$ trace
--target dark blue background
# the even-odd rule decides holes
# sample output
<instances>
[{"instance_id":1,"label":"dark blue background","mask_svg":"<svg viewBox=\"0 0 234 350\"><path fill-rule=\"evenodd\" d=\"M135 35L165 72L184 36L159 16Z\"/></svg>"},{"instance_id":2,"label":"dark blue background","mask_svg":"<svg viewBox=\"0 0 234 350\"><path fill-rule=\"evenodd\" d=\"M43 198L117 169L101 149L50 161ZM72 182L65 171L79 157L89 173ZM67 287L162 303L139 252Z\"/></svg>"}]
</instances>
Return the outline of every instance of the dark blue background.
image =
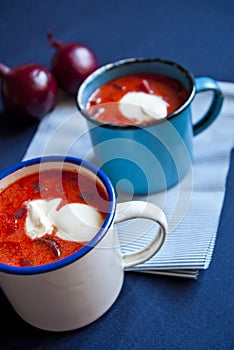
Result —
<instances>
[{"instance_id":1,"label":"dark blue background","mask_svg":"<svg viewBox=\"0 0 234 350\"><path fill-rule=\"evenodd\" d=\"M52 1L26 0L0 1L0 61L10 66L31 62L39 63L49 67L54 50L49 47L47 40L47 30L52 29L55 36L64 41L79 41L91 46L97 55L100 65L128 57L160 57L177 61L193 72L195 76L208 75L218 80L230 81L234 82L234 2L211 0L198 1L174 0L146 0L142 1L132 0L91 0L87 1L73 0ZM226 194L220 222L217 241L212 262L208 270L202 273L196 281L137 274L127 273L120 297L110 311L95 323L83 329L66 333L50 333L38 330L28 325L17 316L2 293L0 293L0 316L3 324L0 329L0 349L9 349L121 349L234 349L233 320L234 311L233 252L233 199L234 159L232 163L228 178ZM4 113L0 104L0 170L21 159L38 125L24 125L19 121L14 121Z\"/></svg>"}]
</instances>

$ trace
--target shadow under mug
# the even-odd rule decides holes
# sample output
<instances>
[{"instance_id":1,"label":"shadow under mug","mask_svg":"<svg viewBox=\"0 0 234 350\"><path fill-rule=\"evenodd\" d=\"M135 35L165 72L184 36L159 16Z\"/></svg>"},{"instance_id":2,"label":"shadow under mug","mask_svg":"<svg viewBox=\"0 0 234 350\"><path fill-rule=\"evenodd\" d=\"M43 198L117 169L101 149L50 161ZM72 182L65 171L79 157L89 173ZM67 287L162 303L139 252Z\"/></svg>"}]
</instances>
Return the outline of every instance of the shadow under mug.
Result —
<instances>
[{"instance_id":1,"label":"shadow under mug","mask_svg":"<svg viewBox=\"0 0 234 350\"><path fill-rule=\"evenodd\" d=\"M179 182L185 175L191 166L193 157L193 136L198 134L204 130L212 123L219 113L223 102L223 95L216 81L209 77L202 77L194 78L190 72L176 63L157 58L155 59L133 58L123 60L103 66L94 72L83 82L78 91L77 100L78 109L86 119L90 133L97 165L106 172L114 185L120 191L136 194L147 194L168 189ZM88 99L97 88L112 80L125 75L139 73L155 73L173 78L180 82L188 92L188 97L184 104L165 118L136 125L118 125L100 121L89 115L86 110ZM191 104L196 94L208 90L213 92L212 100L206 113L196 123L192 123Z\"/></svg>"},{"instance_id":2,"label":"shadow under mug","mask_svg":"<svg viewBox=\"0 0 234 350\"><path fill-rule=\"evenodd\" d=\"M101 186L108 196L108 210L103 225L94 237L88 243L75 253L65 258L49 264L29 267L18 267L0 263L0 286L15 310L25 321L38 328L51 331L66 331L82 327L91 323L104 314L112 305L120 293L124 277L124 269L142 263L150 258L159 251L165 240L167 229L167 222L164 212L154 204L141 201L133 201L116 204L116 196L114 188L106 174L92 164L77 158L53 156L33 159L21 162L0 173L0 186L1 190L23 176L44 170L53 169L77 171L93 179L94 185L92 189L98 191L97 183ZM138 251L122 256L120 246L114 224L123 221L135 218L143 218L155 221L155 234L153 240Z\"/></svg>"}]
</instances>

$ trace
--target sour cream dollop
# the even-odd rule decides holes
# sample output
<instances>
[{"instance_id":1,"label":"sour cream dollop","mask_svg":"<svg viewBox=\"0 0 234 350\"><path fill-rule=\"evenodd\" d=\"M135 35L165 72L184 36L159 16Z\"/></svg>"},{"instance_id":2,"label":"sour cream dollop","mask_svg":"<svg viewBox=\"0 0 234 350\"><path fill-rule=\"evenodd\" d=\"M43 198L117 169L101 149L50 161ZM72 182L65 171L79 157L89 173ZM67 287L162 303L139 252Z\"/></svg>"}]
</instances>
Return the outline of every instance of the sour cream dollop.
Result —
<instances>
[{"instance_id":1,"label":"sour cream dollop","mask_svg":"<svg viewBox=\"0 0 234 350\"><path fill-rule=\"evenodd\" d=\"M28 210L26 218L26 233L30 238L34 239L42 237L46 234L51 234L55 227L57 230L55 235L62 239L77 242L90 241L98 231L103 223L103 219L100 213L93 207L86 204L76 203L71 203L63 206L58 211L57 209L61 201L60 197L52 200L34 200L29 202L28 206Z\"/></svg>"},{"instance_id":2,"label":"sour cream dollop","mask_svg":"<svg viewBox=\"0 0 234 350\"><path fill-rule=\"evenodd\" d=\"M129 119L138 120L136 121L143 122L151 118L156 119L160 119L166 117L168 104L162 97L142 92L128 92L120 99L119 103L119 107L122 114Z\"/></svg>"}]
</instances>

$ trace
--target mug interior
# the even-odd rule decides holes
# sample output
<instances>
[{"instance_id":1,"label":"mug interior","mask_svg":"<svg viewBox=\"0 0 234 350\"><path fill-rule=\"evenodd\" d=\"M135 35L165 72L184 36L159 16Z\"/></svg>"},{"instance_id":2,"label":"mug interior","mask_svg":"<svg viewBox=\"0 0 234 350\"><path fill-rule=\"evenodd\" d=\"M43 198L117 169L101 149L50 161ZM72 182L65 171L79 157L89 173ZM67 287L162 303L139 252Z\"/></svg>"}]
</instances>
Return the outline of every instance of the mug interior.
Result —
<instances>
[{"instance_id":1,"label":"mug interior","mask_svg":"<svg viewBox=\"0 0 234 350\"><path fill-rule=\"evenodd\" d=\"M64 170L78 170L79 173L93 179L93 181L103 188L107 195L109 201L108 210L102 226L95 236L84 246L73 254L55 262L38 266L26 267L20 267L8 265L0 263L0 271L16 274L34 274L48 272L65 266L81 258L96 246L105 235L113 222L116 202L116 198L114 189L108 177L98 168L92 164L79 158L69 157L52 156L48 157L37 158L21 162L7 169L0 174L0 192L13 183L21 178L34 173L49 169Z\"/></svg>"},{"instance_id":2,"label":"mug interior","mask_svg":"<svg viewBox=\"0 0 234 350\"><path fill-rule=\"evenodd\" d=\"M124 59L111 64L108 64L98 69L89 76L81 85L78 91L77 98L77 103L78 109L82 114L85 117L94 124L119 128L130 128L150 126L160 123L164 120L167 120L181 113L191 102L195 95L195 84L193 75L190 72L180 65L174 62L157 58L148 59L140 58ZM184 104L183 104L174 112L161 119L135 125L119 125L110 123L106 123L96 119L88 114L86 111L86 107L90 96L94 93L94 91L111 80L130 74L138 74L140 73L150 73L163 75L174 79L180 82L184 87L188 93L188 97Z\"/></svg>"}]
</instances>

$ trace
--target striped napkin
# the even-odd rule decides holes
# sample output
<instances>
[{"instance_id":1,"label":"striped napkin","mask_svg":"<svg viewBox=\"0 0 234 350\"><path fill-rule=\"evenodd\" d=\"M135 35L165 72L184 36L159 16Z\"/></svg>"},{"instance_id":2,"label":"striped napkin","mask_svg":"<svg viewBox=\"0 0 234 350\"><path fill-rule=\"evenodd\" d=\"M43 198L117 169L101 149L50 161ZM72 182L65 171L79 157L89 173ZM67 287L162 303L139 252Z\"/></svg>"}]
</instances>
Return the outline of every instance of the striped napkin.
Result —
<instances>
[{"instance_id":1,"label":"striped napkin","mask_svg":"<svg viewBox=\"0 0 234 350\"><path fill-rule=\"evenodd\" d=\"M145 263L128 269L141 272L193 278L197 278L200 270L207 269L211 261L214 249L219 219L225 192L225 185L230 159L230 153L234 143L234 116L233 112L234 104L234 84L225 82L219 83L225 97L221 113L212 125L206 130L194 138L194 162L190 172L178 185L167 191L157 194L132 198L126 195L119 194L118 199L120 201L135 199L153 202L164 210L168 218L169 230L165 243L159 252ZM85 120L78 115L74 100L64 95L60 95L58 104L55 109L40 122L37 131L26 152L24 159L27 159L43 155L70 155L87 159L95 163L92 147ZM146 220L137 219L117 224L117 228L123 253L133 252L142 248L153 238L156 224ZM207 109L211 96L208 91L197 95L192 105L194 120L202 115Z\"/></svg>"}]
</instances>

